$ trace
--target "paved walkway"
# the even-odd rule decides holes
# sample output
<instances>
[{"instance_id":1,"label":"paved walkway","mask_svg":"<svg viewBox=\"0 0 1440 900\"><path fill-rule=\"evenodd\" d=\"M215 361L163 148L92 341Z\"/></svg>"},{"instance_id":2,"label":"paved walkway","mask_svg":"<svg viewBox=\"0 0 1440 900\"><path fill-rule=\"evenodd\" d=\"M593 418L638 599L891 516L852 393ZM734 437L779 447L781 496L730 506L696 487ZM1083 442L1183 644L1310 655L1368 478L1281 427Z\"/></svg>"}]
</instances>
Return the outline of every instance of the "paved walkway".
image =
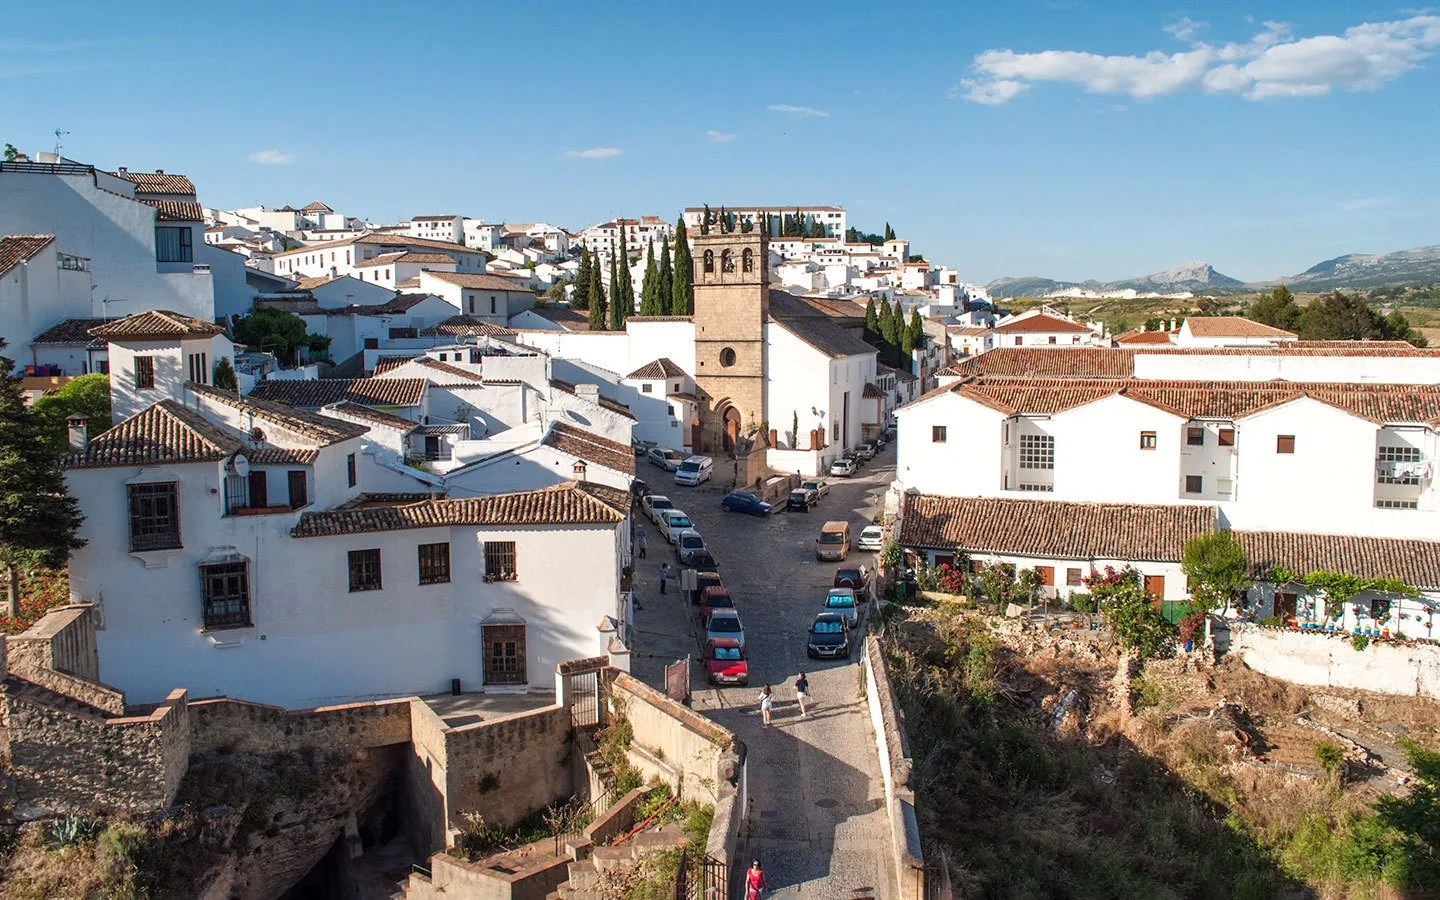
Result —
<instances>
[{"instance_id":1,"label":"paved walkway","mask_svg":"<svg viewBox=\"0 0 1440 900\"><path fill-rule=\"evenodd\" d=\"M848 662L807 662L804 646L809 623L822 604L837 564L815 562L812 545L824 520L849 518L855 537L872 516L893 476L893 448L866 466L857 478L831 480L832 492L810 514L777 512L766 520L721 511L722 484L712 490L675 487L642 464L642 476L691 515L714 552L745 624L751 687L718 689L705 685L695 614L678 597L673 582L668 597L658 596L655 573L662 560L676 565L668 546L647 521L649 558L639 562L637 592L644 608L637 613L637 656L632 667L636 676L659 687L663 665L691 653L697 660L692 668L694 707L735 732L748 746L749 815L743 859L760 858L770 886L767 896L808 896L828 898L891 897L897 894L879 764L864 697L857 651ZM804 720L795 704L793 680L802 669L810 674L812 705ZM777 698L770 729L761 724L756 695L766 682L773 684ZM852 554L850 561L873 565L873 554Z\"/></svg>"}]
</instances>

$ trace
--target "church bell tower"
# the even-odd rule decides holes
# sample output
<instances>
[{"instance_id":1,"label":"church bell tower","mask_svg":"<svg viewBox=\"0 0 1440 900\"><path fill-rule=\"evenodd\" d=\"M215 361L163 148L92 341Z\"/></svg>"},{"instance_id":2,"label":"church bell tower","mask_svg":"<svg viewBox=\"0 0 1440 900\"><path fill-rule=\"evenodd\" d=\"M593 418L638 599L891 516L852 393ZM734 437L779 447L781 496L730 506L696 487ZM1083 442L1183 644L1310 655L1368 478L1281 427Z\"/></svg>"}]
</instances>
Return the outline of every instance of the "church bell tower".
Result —
<instances>
[{"instance_id":1,"label":"church bell tower","mask_svg":"<svg viewBox=\"0 0 1440 900\"><path fill-rule=\"evenodd\" d=\"M765 331L769 310L768 246L766 235L757 232L698 235L692 239L696 381L701 397L697 453L735 453L741 461L758 452L763 466L763 450L767 446L765 396ZM742 470L745 483L753 476Z\"/></svg>"}]
</instances>

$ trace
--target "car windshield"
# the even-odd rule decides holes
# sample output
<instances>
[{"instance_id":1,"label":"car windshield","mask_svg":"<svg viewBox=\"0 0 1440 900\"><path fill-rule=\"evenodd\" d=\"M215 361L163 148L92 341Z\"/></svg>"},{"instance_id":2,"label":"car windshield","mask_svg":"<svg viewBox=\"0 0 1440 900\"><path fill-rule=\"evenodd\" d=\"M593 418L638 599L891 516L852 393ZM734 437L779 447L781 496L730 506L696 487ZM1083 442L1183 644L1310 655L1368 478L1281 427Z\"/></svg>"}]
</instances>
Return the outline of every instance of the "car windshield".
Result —
<instances>
[{"instance_id":1,"label":"car windshield","mask_svg":"<svg viewBox=\"0 0 1440 900\"><path fill-rule=\"evenodd\" d=\"M681 515L673 515L666 517L667 524L672 528L688 528L692 526L692 522L687 516Z\"/></svg>"},{"instance_id":2,"label":"car windshield","mask_svg":"<svg viewBox=\"0 0 1440 900\"><path fill-rule=\"evenodd\" d=\"M713 594L706 598L706 605L713 608L733 608L734 604L732 598L727 594Z\"/></svg>"},{"instance_id":3,"label":"car windshield","mask_svg":"<svg viewBox=\"0 0 1440 900\"><path fill-rule=\"evenodd\" d=\"M854 599L852 596L839 594L830 594L827 598L826 606L830 608L849 608L854 606Z\"/></svg>"},{"instance_id":4,"label":"car windshield","mask_svg":"<svg viewBox=\"0 0 1440 900\"><path fill-rule=\"evenodd\" d=\"M714 650L714 657L716 660L729 661L736 661L741 659L741 652L739 648L716 647Z\"/></svg>"},{"instance_id":5,"label":"car windshield","mask_svg":"<svg viewBox=\"0 0 1440 900\"><path fill-rule=\"evenodd\" d=\"M685 548L699 548L704 547L703 538L698 535L691 535L680 537L680 545Z\"/></svg>"},{"instance_id":6,"label":"car windshield","mask_svg":"<svg viewBox=\"0 0 1440 900\"><path fill-rule=\"evenodd\" d=\"M882 536L883 532L881 528L874 526L868 527L862 532L862 537L873 538L878 538Z\"/></svg>"},{"instance_id":7,"label":"car windshield","mask_svg":"<svg viewBox=\"0 0 1440 900\"><path fill-rule=\"evenodd\" d=\"M857 569L839 569L836 574L836 580L845 580L858 581L860 578L860 571Z\"/></svg>"},{"instance_id":8,"label":"car windshield","mask_svg":"<svg viewBox=\"0 0 1440 900\"><path fill-rule=\"evenodd\" d=\"M651 508L657 510L662 510L674 508L673 502L665 498L661 498L655 499L652 494L651 503Z\"/></svg>"},{"instance_id":9,"label":"car windshield","mask_svg":"<svg viewBox=\"0 0 1440 900\"><path fill-rule=\"evenodd\" d=\"M814 623L812 631L817 634L834 634L843 633L845 629L843 622L821 620Z\"/></svg>"},{"instance_id":10,"label":"car windshield","mask_svg":"<svg viewBox=\"0 0 1440 900\"><path fill-rule=\"evenodd\" d=\"M698 472L699 468L699 464L688 462L682 462L678 470L682 472L693 473Z\"/></svg>"},{"instance_id":11,"label":"car windshield","mask_svg":"<svg viewBox=\"0 0 1440 900\"><path fill-rule=\"evenodd\" d=\"M735 633L742 631L738 617L730 616L720 616L718 615L711 618L709 626L709 631L716 632Z\"/></svg>"},{"instance_id":12,"label":"car windshield","mask_svg":"<svg viewBox=\"0 0 1440 900\"><path fill-rule=\"evenodd\" d=\"M840 532L822 532L819 539L820 544L839 544L843 542L843 534Z\"/></svg>"}]
</instances>

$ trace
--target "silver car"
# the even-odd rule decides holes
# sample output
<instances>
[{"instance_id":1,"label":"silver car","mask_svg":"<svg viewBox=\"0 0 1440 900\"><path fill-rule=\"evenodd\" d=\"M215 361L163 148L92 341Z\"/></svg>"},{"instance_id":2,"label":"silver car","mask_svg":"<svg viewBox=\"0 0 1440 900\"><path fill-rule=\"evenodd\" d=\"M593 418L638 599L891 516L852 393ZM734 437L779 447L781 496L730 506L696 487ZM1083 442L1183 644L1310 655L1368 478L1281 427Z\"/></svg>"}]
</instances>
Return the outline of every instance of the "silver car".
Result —
<instances>
[{"instance_id":1,"label":"silver car","mask_svg":"<svg viewBox=\"0 0 1440 900\"><path fill-rule=\"evenodd\" d=\"M817 479L804 480L800 485L802 489L806 489L814 491L817 497L822 499L828 494L829 488L828 483L823 479Z\"/></svg>"},{"instance_id":2,"label":"silver car","mask_svg":"<svg viewBox=\"0 0 1440 900\"><path fill-rule=\"evenodd\" d=\"M648 451L647 458L650 463L668 472L675 472L681 463L686 459L686 455L675 450L657 447Z\"/></svg>"},{"instance_id":3,"label":"silver car","mask_svg":"<svg viewBox=\"0 0 1440 900\"><path fill-rule=\"evenodd\" d=\"M706 641L724 638L734 638L743 649L745 643L744 632L739 613L733 609L718 608L711 613L707 624L705 637Z\"/></svg>"}]
</instances>

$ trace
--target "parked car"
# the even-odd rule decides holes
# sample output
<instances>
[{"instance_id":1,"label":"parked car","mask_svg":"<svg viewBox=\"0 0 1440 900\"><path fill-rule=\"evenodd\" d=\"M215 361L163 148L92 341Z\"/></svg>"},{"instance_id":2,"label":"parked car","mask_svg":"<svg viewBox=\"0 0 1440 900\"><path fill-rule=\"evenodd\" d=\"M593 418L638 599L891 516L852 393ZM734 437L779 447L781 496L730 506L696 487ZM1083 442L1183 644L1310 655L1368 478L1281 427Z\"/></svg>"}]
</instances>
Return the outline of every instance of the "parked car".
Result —
<instances>
[{"instance_id":1,"label":"parked car","mask_svg":"<svg viewBox=\"0 0 1440 900\"><path fill-rule=\"evenodd\" d=\"M632 439L632 449L636 458L644 457L650 450L656 446L655 442L651 441L645 441Z\"/></svg>"},{"instance_id":2,"label":"parked car","mask_svg":"<svg viewBox=\"0 0 1440 900\"><path fill-rule=\"evenodd\" d=\"M820 561L842 561L846 558L850 545L850 534L849 523L842 520L834 520L825 522L815 544L816 559Z\"/></svg>"},{"instance_id":3,"label":"parked car","mask_svg":"<svg viewBox=\"0 0 1440 900\"><path fill-rule=\"evenodd\" d=\"M665 510L674 509L675 505L668 497L651 493L644 497L641 504L644 512L657 526L663 525L661 515Z\"/></svg>"},{"instance_id":4,"label":"parked car","mask_svg":"<svg viewBox=\"0 0 1440 900\"><path fill-rule=\"evenodd\" d=\"M696 585L691 598L692 604L699 604L703 598L706 589L712 587L725 588L717 571L696 571Z\"/></svg>"},{"instance_id":5,"label":"parked car","mask_svg":"<svg viewBox=\"0 0 1440 900\"><path fill-rule=\"evenodd\" d=\"M809 490L813 490L816 494L817 498L822 499L828 494L829 490L828 483L824 480L819 478L802 481L800 487Z\"/></svg>"},{"instance_id":6,"label":"parked car","mask_svg":"<svg viewBox=\"0 0 1440 900\"><path fill-rule=\"evenodd\" d=\"M851 459L842 456L833 461L829 469L830 476L845 477L849 477L855 475L856 467L854 463Z\"/></svg>"},{"instance_id":7,"label":"parked car","mask_svg":"<svg viewBox=\"0 0 1440 900\"><path fill-rule=\"evenodd\" d=\"M696 456L686 457L679 465L675 471L675 481L676 485L697 486L712 477L713 469L713 461L710 456Z\"/></svg>"},{"instance_id":8,"label":"parked car","mask_svg":"<svg viewBox=\"0 0 1440 900\"><path fill-rule=\"evenodd\" d=\"M854 448L855 455L864 461L868 461L874 458L876 451L875 446L869 442L863 442Z\"/></svg>"},{"instance_id":9,"label":"parked car","mask_svg":"<svg viewBox=\"0 0 1440 900\"><path fill-rule=\"evenodd\" d=\"M713 639L706 643L705 664L708 682L715 685L738 685L743 686L748 684L748 666L743 646L739 641L729 637Z\"/></svg>"},{"instance_id":10,"label":"parked car","mask_svg":"<svg viewBox=\"0 0 1440 900\"><path fill-rule=\"evenodd\" d=\"M707 550L701 550L690 554L682 560L685 565L696 570L701 573L710 572L718 572L718 563L713 555Z\"/></svg>"},{"instance_id":11,"label":"parked car","mask_svg":"<svg viewBox=\"0 0 1440 900\"><path fill-rule=\"evenodd\" d=\"M707 622L711 614L718 609L735 609L735 604L727 589L722 586L718 587L708 587L704 589L700 606L700 611L702 622Z\"/></svg>"},{"instance_id":12,"label":"parked car","mask_svg":"<svg viewBox=\"0 0 1440 900\"><path fill-rule=\"evenodd\" d=\"M718 609L710 616L707 623L705 637L707 641L722 639L734 639L743 650L745 642L744 632L740 617L737 611L733 609Z\"/></svg>"},{"instance_id":13,"label":"parked car","mask_svg":"<svg viewBox=\"0 0 1440 900\"><path fill-rule=\"evenodd\" d=\"M647 456L649 462L665 471L674 472L686 458L684 454L668 448L655 447L649 450Z\"/></svg>"},{"instance_id":14,"label":"parked car","mask_svg":"<svg viewBox=\"0 0 1440 900\"><path fill-rule=\"evenodd\" d=\"M807 645L807 656L811 658L849 658L851 645L848 625L842 613L823 612L816 615L809 630Z\"/></svg>"},{"instance_id":15,"label":"parked car","mask_svg":"<svg viewBox=\"0 0 1440 900\"><path fill-rule=\"evenodd\" d=\"M690 528L679 533L676 540L676 551L682 564L688 565L692 554L707 552L702 535L697 531Z\"/></svg>"},{"instance_id":16,"label":"parked car","mask_svg":"<svg viewBox=\"0 0 1440 900\"><path fill-rule=\"evenodd\" d=\"M660 515L660 527L662 535L667 542L674 544L681 532L694 529L694 524L686 512L677 508L672 508L663 511Z\"/></svg>"},{"instance_id":17,"label":"parked car","mask_svg":"<svg viewBox=\"0 0 1440 900\"><path fill-rule=\"evenodd\" d=\"M840 588L850 588L854 590L859 601L864 602L869 599L872 574L866 566L857 566L843 567L837 570L833 582L833 587Z\"/></svg>"},{"instance_id":18,"label":"parked car","mask_svg":"<svg viewBox=\"0 0 1440 900\"><path fill-rule=\"evenodd\" d=\"M841 458L850 460L855 467L857 471L864 466L865 458L856 453L853 448L842 453Z\"/></svg>"},{"instance_id":19,"label":"parked car","mask_svg":"<svg viewBox=\"0 0 1440 900\"><path fill-rule=\"evenodd\" d=\"M824 611L838 614L843 616L852 629L858 625L858 608L854 589L848 588L831 588L827 595L824 607Z\"/></svg>"},{"instance_id":20,"label":"parked car","mask_svg":"<svg viewBox=\"0 0 1440 900\"><path fill-rule=\"evenodd\" d=\"M883 549L884 537L884 529L881 525L872 524L864 528L859 535L857 547L863 551L879 551Z\"/></svg>"},{"instance_id":21,"label":"parked car","mask_svg":"<svg viewBox=\"0 0 1440 900\"><path fill-rule=\"evenodd\" d=\"M812 491L802 488L798 488L789 492L787 496L786 505L786 510L796 510L808 513L813 506L818 502L818 495Z\"/></svg>"},{"instance_id":22,"label":"parked car","mask_svg":"<svg viewBox=\"0 0 1440 900\"><path fill-rule=\"evenodd\" d=\"M726 494L722 501L722 508L728 511L742 512L757 516L764 516L769 514L772 508L771 504L763 501L753 493L737 490Z\"/></svg>"}]
</instances>

